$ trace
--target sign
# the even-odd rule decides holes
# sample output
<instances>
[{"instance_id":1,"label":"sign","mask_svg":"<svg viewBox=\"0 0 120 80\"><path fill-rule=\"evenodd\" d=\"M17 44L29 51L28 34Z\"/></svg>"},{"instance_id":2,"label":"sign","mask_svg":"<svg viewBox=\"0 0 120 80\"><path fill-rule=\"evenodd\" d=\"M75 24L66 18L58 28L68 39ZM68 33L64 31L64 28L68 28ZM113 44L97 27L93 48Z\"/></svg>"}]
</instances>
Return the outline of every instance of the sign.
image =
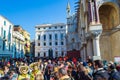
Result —
<instances>
[{"instance_id":1,"label":"sign","mask_svg":"<svg viewBox=\"0 0 120 80\"><path fill-rule=\"evenodd\" d=\"M93 60L95 61L96 60L101 60L101 56L93 56Z\"/></svg>"},{"instance_id":2,"label":"sign","mask_svg":"<svg viewBox=\"0 0 120 80\"><path fill-rule=\"evenodd\" d=\"M120 56L118 56L114 58L115 63L116 62L120 62Z\"/></svg>"}]
</instances>

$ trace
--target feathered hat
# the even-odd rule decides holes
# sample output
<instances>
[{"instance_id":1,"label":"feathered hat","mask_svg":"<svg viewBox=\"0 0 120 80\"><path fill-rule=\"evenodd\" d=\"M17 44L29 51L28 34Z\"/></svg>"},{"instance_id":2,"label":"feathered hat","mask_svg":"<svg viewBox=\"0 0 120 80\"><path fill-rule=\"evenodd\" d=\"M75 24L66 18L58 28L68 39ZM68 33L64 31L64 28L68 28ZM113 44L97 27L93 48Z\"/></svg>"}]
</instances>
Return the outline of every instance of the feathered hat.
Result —
<instances>
[{"instance_id":1,"label":"feathered hat","mask_svg":"<svg viewBox=\"0 0 120 80\"><path fill-rule=\"evenodd\" d=\"M19 68L19 72L22 74L27 74L29 70L29 67L27 66L20 66Z\"/></svg>"}]
</instances>

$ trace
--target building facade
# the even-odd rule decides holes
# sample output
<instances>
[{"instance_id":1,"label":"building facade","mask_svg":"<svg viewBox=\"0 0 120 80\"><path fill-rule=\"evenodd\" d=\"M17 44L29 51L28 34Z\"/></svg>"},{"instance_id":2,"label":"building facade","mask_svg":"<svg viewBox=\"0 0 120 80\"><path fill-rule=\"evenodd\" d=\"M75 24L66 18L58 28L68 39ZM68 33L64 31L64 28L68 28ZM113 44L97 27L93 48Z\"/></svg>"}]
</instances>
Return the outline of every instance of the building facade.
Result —
<instances>
[{"instance_id":1,"label":"building facade","mask_svg":"<svg viewBox=\"0 0 120 80\"><path fill-rule=\"evenodd\" d=\"M13 32L12 34L13 27L13 24L7 19L4 17L0 15L0 58L12 58L13 57L12 46L12 36Z\"/></svg>"},{"instance_id":2,"label":"building facade","mask_svg":"<svg viewBox=\"0 0 120 80\"><path fill-rule=\"evenodd\" d=\"M84 56L82 56L83 60L85 60L87 56L97 56L102 58L103 59L110 60L114 60L115 57L120 56L120 45L118 44L120 40L120 34L119 36L120 30L120 1L118 0L81 0L77 2L77 14L78 20L77 18L78 28L79 32L81 41L80 46L81 44L80 50L83 55L84 53Z\"/></svg>"},{"instance_id":3,"label":"building facade","mask_svg":"<svg viewBox=\"0 0 120 80\"><path fill-rule=\"evenodd\" d=\"M35 57L49 57L53 58L61 56L65 56L66 54L66 41L65 37L66 31L66 24L60 23L56 24L50 24L36 25L35 29L36 27L35 42Z\"/></svg>"},{"instance_id":4,"label":"building facade","mask_svg":"<svg viewBox=\"0 0 120 80\"><path fill-rule=\"evenodd\" d=\"M31 47L30 51L31 55L31 57L35 57L35 40L31 41L31 46L29 47Z\"/></svg>"},{"instance_id":5,"label":"building facade","mask_svg":"<svg viewBox=\"0 0 120 80\"><path fill-rule=\"evenodd\" d=\"M13 40L12 46L13 50L14 58L23 58L24 56L24 47L25 43L23 42L25 42L25 38L24 37L21 33L17 31L13 31L12 42Z\"/></svg>"},{"instance_id":6,"label":"building facade","mask_svg":"<svg viewBox=\"0 0 120 80\"><path fill-rule=\"evenodd\" d=\"M75 13L71 15L70 12L70 6L69 2L68 2L66 10L67 10L67 22L66 35L66 40L67 52L67 56L72 58L73 57L78 57L82 56L80 53L80 38L78 32L77 18L77 14Z\"/></svg>"},{"instance_id":7,"label":"building facade","mask_svg":"<svg viewBox=\"0 0 120 80\"><path fill-rule=\"evenodd\" d=\"M74 14L68 17L67 18L67 23L66 36L66 41L67 51L79 50L80 48L80 44L79 46L80 42L80 39L78 35L77 22L76 18L77 20L76 15L77 14Z\"/></svg>"},{"instance_id":8,"label":"building facade","mask_svg":"<svg viewBox=\"0 0 120 80\"><path fill-rule=\"evenodd\" d=\"M30 51L30 33L29 33L25 30L19 25L14 25L14 31L17 31L24 36L24 51L25 55L29 55Z\"/></svg>"},{"instance_id":9,"label":"building facade","mask_svg":"<svg viewBox=\"0 0 120 80\"><path fill-rule=\"evenodd\" d=\"M30 52L30 42L31 44L30 39L30 32L29 34L26 30L22 30L22 33L25 38L25 44L24 48L26 48L24 50L25 54L29 56Z\"/></svg>"}]
</instances>

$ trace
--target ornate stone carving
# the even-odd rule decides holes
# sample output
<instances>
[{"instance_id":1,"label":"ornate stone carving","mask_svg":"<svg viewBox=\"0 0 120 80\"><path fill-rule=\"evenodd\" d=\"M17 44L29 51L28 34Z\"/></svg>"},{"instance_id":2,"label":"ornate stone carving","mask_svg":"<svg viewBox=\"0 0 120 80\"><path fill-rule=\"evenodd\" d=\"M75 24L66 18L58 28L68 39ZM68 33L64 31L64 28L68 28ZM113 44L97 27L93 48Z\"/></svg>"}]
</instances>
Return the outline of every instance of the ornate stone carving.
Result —
<instances>
[{"instance_id":1,"label":"ornate stone carving","mask_svg":"<svg viewBox=\"0 0 120 80\"><path fill-rule=\"evenodd\" d=\"M102 32L102 30L95 30L91 32L93 38L96 38L100 36Z\"/></svg>"}]
</instances>

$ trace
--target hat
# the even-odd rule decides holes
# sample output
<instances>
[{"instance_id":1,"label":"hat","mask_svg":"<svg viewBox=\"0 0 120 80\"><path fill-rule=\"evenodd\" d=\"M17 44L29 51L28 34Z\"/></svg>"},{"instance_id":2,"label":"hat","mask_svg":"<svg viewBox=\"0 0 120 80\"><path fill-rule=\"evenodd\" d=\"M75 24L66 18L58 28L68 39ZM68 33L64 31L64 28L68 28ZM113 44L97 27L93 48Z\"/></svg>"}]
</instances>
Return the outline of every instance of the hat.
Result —
<instances>
[{"instance_id":1,"label":"hat","mask_svg":"<svg viewBox=\"0 0 120 80\"><path fill-rule=\"evenodd\" d=\"M27 74L29 69L29 67L27 66L20 66L19 71L21 74Z\"/></svg>"},{"instance_id":2,"label":"hat","mask_svg":"<svg viewBox=\"0 0 120 80\"><path fill-rule=\"evenodd\" d=\"M31 63L29 66L31 70L32 69L33 71L34 66L39 66L39 63L37 62L33 62L35 63Z\"/></svg>"}]
</instances>

